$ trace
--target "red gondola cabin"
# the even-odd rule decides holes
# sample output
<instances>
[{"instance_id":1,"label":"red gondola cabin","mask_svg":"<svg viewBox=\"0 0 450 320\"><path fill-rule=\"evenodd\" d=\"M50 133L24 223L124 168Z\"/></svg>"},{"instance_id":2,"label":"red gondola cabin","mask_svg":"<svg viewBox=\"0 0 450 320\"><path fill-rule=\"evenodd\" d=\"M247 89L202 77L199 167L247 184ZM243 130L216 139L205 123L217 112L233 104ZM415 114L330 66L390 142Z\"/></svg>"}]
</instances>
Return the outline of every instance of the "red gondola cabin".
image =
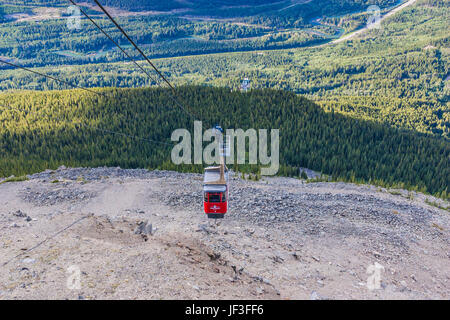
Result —
<instances>
[{"instance_id":1,"label":"red gondola cabin","mask_svg":"<svg viewBox=\"0 0 450 320\"><path fill-rule=\"evenodd\" d=\"M228 172L225 165L223 169L219 166L217 167L209 167L205 169L203 189L204 197L204 210L208 217L209 218L218 219L223 218L228 209Z\"/></svg>"}]
</instances>

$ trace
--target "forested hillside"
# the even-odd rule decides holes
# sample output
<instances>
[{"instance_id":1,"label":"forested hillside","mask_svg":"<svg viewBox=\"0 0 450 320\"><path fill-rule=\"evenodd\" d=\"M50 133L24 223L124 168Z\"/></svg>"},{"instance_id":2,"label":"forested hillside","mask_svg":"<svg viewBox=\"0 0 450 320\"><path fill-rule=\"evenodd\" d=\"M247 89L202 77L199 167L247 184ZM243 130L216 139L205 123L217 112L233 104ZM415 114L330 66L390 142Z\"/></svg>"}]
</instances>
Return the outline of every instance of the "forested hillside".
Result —
<instances>
[{"instance_id":1,"label":"forested hillside","mask_svg":"<svg viewBox=\"0 0 450 320\"><path fill-rule=\"evenodd\" d=\"M224 128L280 129L280 158L283 165L280 174L299 174L293 167L307 167L346 181L361 181L391 186L395 185L432 193L447 198L450 173L450 146L448 141L397 130L369 122L354 119L337 114L324 112L321 108L306 99L289 92L270 90L255 90L248 93L232 92L228 89L197 87L188 86L177 89L184 103L204 120L204 129L215 123L221 123ZM171 143L169 139L173 130L177 128L192 129L193 120L178 108L168 96L168 92L161 89L96 89L106 96L96 95L79 90L40 92L21 92L0 95L0 176L19 175L57 167L63 164L69 166L120 166L125 168L138 167L199 171L200 167L177 167L170 162ZM163 142L167 145L132 139L129 135ZM122 133L115 136L111 131Z\"/></svg>"},{"instance_id":2,"label":"forested hillside","mask_svg":"<svg viewBox=\"0 0 450 320\"><path fill-rule=\"evenodd\" d=\"M318 46L364 25L367 18L363 10L373 1L255 1L251 7L236 1L134 1L106 0L101 3L126 10L178 10L160 15L123 15L117 19L168 78L180 88L184 101L209 124L220 123L226 128L281 128L281 175L299 174L295 167L307 167L346 181L361 181L391 186L397 185L448 197L450 117L449 86L449 1L422 0L384 21L380 29L370 30L357 38L337 44ZM159 89L95 89L107 94L109 98L92 96L81 91L16 92L21 89L43 90L66 89L71 87L1 64L0 71L0 105L0 176L35 172L61 165L142 167L197 171L202 168L188 166L176 167L169 160L171 130L182 127L191 128L193 122L171 102L166 91ZM76 86L89 87L144 87L157 85L131 63L91 24L84 20L80 30L68 30L64 17L65 1L40 0L18 1L10 0L0 5L0 58L59 77ZM126 43L114 27L93 6L83 6L121 45ZM34 20L48 5L58 9L56 17ZM252 90L246 94L237 92L243 78L250 78ZM128 135L167 142L168 145L133 140ZM377 2L382 8L398 3L388 0ZM110 131L122 132L126 135L111 135ZM133 58L139 56L126 46ZM299 94L317 102L312 102L294 94ZM258 170L242 166L239 170ZM281 89L289 92L270 90L263 88Z\"/></svg>"},{"instance_id":3,"label":"forested hillside","mask_svg":"<svg viewBox=\"0 0 450 320\"><path fill-rule=\"evenodd\" d=\"M311 19L322 16L344 14L368 8L368 1L350 1L320 0L313 3L306 1L246 1L239 4L235 1L197 1L193 2L129 1L110 0L101 3L119 8L126 8L136 10L156 10L185 8L179 13L170 11L158 14L130 15L119 16L118 20L136 41L153 57L165 57L246 50L291 48L319 44L339 35L344 29L333 25L313 23ZM106 37L84 18L79 30L68 29L66 20L68 1L44 1L38 6L39 1L26 1L0 3L0 16L4 23L0 24L0 56L6 56L28 66L34 66L121 61L123 56ZM78 2L80 6L116 39L123 40L119 32L105 18L91 2ZM389 0L377 1L381 7L394 5L397 1ZM269 5L252 6L252 4L268 3ZM32 20L20 20L24 16ZM51 17L46 16L46 12L51 12ZM210 18L215 15L221 18Z\"/></svg>"},{"instance_id":4,"label":"forested hillside","mask_svg":"<svg viewBox=\"0 0 450 320\"><path fill-rule=\"evenodd\" d=\"M280 21L287 17L292 21L301 17L346 13L364 9L373 4L384 7L396 4L399 0L298 0L246 0L242 1L234 0L193 0L189 1L169 0L165 1L155 0L99 0L102 5L130 11L144 11L153 10L162 11L183 10L193 15L221 17L245 17L257 15L269 17L274 21L278 19ZM44 6L67 6L67 0L8 0L3 2L7 5ZM86 1L78 1L81 3Z\"/></svg>"},{"instance_id":5,"label":"forested hillside","mask_svg":"<svg viewBox=\"0 0 450 320\"><path fill-rule=\"evenodd\" d=\"M156 65L176 84L210 85L238 89L243 78L249 77L252 88L271 88L289 90L315 100L326 110L345 114L356 118L375 121L399 128L405 128L448 138L450 134L449 72L450 56L448 29L450 9L448 1L420 0L415 4L383 22L381 29L371 30L359 38L339 44L320 47L188 56L155 60ZM124 61L124 57L111 47L111 43L89 23L85 22L82 30L68 34L63 21L0 24L0 56L15 57L14 61L27 66L56 65L39 70L61 77L77 85L93 87L138 87L154 85L141 71ZM302 46L323 41L324 37L319 32L333 33L330 26L321 25L312 30L267 35L265 27L256 25L245 26L234 23L185 21L171 17L131 17L120 19L132 36L152 58L174 55L205 53L226 50L269 48L280 46ZM0 90L21 89L54 89L69 88L50 80L0 66ZM117 39L122 39L110 24L100 21ZM329 18L326 23L334 24L347 23L339 18Z\"/></svg>"}]
</instances>

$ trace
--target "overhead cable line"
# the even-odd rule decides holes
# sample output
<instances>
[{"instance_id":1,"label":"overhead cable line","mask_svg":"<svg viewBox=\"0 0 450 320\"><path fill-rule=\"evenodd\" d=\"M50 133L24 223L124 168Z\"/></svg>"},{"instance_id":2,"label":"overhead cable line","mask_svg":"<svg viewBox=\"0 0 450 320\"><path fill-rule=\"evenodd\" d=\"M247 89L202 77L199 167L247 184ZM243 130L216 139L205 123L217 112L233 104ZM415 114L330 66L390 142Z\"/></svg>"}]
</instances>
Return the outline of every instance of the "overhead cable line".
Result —
<instances>
[{"instance_id":1,"label":"overhead cable line","mask_svg":"<svg viewBox=\"0 0 450 320\"><path fill-rule=\"evenodd\" d=\"M158 83L158 81L154 79L151 75L126 52L109 34L98 24L74 1L73 0L69 0L73 5L78 7L79 8L81 13L94 24L94 26L98 28L105 36L119 48L135 65L147 75L150 79L156 83Z\"/></svg>"},{"instance_id":2,"label":"overhead cable line","mask_svg":"<svg viewBox=\"0 0 450 320\"><path fill-rule=\"evenodd\" d=\"M175 88L167 79L158 69L145 54L130 37L124 30L114 19L102 5L96 0L94 0L95 2L99 7L128 40L144 58L157 73L164 81L166 83L167 83L172 90L175 95L177 95ZM188 111L174 96L171 96L172 100L185 112L189 114L192 118L192 114L193 115L199 119L202 119L199 117L193 112L192 111Z\"/></svg>"},{"instance_id":3,"label":"overhead cable line","mask_svg":"<svg viewBox=\"0 0 450 320\"><path fill-rule=\"evenodd\" d=\"M51 236L41 241L34 246L29 249L27 249L24 251L13 257L7 261L2 264L3 267L10 263L12 261L32 251L41 246L46 242L53 239L73 226L79 223L85 219L93 216L93 214L89 214L87 215L82 217L73 222L64 228L60 230Z\"/></svg>"},{"instance_id":4,"label":"overhead cable line","mask_svg":"<svg viewBox=\"0 0 450 320\"><path fill-rule=\"evenodd\" d=\"M0 59L0 63L1 62L14 67L45 77L63 83L67 85L87 91L104 97L108 97L108 96L100 92L95 91L87 88L76 85L73 84L64 80L62 80L52 76L35 71L28 68L23 67ZM95 130L102 131L105 133L112 133L118 135L127 136L134 139L147 141L164 144L171 145L173 144L171 144L149 139L133 136L118 132L111 131L98 128L94 128L86 125L82 123L79 123L82 125L90 128Z\"/></svg>"},{"instance_id":5,"label":"overhead cable line","mask_svg":"<svg viewBox=\"0 0 450 320\"><path fill-rule=\"evenodd\" d=\"M158 69L143 52L136 44L128 35L123 29L113 18L103 6L96 0L94 0L95 2L99 7L108 17L122 33L127 39L146 60L158 74L169 86L174 92L176 90L175 89L172 85L164 76Z\"/></svg>"},{"instance_id":6,"label":"overhead cable line","mask_svg":"<svg viewBox=\"0 0 450 320\"><path fill-rule=\"evenodd\" d=\"M112 42L137 66L153 81L160 87L164 89L162 85L149 74L141 65L137 63L137 61L130 56L109 34L98 24L73 0L69 0L71 3L79 8L81 13L88 19ZM175 104L179 107L187 114L192 118L192 114L183 107L179 102L173 95L169 95ZM154 69L156 69L157 71L167 83L169 83L170 87L174 90L174 88L164 77L156 68L145 55L144 56ZM129 39L128 35L125 36ZM141 50L138 51L142 52Z\"/></svg>"},{"instance_id":7,"label":"overhead cable line","mask_svg":"<svg viewBox=\"0 0 450 320\"><path fill-rule=\"evenodd\" d=\"M81 86L76 85L64 80L57 78L53 76L36 71L19 65L0 59L0 62L13 67L32 73L45 77L70 86L76 88L78 88L85 91L106 97L106 95L100 92L95 91Z\"/></svg>"}]
</instances>

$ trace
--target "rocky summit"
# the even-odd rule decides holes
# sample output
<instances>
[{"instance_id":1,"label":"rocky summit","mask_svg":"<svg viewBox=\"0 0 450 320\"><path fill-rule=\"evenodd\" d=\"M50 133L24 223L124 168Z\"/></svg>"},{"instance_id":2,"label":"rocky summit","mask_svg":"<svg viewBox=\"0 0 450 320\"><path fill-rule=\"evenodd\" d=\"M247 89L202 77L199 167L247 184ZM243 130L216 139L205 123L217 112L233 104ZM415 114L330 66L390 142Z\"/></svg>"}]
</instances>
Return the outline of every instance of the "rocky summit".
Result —
<instances>
[{"instance_id":1,"label":"rocky summit","mask_svg":"<svg viewBox=\"0 0 450 320\"><path fill-rule=\"evenodd\" d=\"M0 299L80 299L234 299L238 298L271 299L442 299L448 297L450 291L448 202L419 193L346 183L319 182L290 178L274 177L253 181L242 179L241 175L232 174L230 184L229 211L221 222L206 219L202 205L202 175L166 171L128 170L117 168L60 168L28 176L28 181L0 183L0 264Z\"/></svg>"}]
</instances>

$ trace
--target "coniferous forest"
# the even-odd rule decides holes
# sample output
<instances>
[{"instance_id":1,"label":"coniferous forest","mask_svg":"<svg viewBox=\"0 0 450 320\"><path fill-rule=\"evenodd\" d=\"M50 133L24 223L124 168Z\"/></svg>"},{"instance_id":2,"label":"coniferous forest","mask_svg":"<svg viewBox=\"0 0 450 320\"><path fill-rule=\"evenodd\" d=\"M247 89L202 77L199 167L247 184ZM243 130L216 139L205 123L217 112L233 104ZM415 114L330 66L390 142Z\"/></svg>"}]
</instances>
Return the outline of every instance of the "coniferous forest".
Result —
<instances>
[{"instance_id":1,"label":"coniferous forest","mask_svg":"<svg viewBox=\"0 0 450 320\"><path fill-rule=\"evenodd\" d=\"M232 0L184 2L147 0L141 1L103 0L103 4L127 10L163 10L166 14L130 15L116 17L119 22L178 90L184 105L204 121L204 129L220 123L225 129L280 129L281 175L299 175L299 166L323 172L330 179L409 188L448 198L450 128L448 23L449 3L441 0L420 0L386 20L380 29L369 30L359 37L335 44L331 41L365 26L368 6L375 3L385 12L400 2L395 0L366 1L326 0L298 2L253 0L249 7ZM126 168L139 167L201 172L201 166L175 166L170 160L172 130L179 128L192 129L194 119L174 104L168 91L148 87L156 87L156 82L131 63L96 27L84 19L80 30L69 30L66 23L68 2L60 0L11 0L0 4L0 59L63 79L65 84L4 64L0 65L0 134L0 176L22 175L60 166L120 166ZM93 7L85 3L81 6L136 59L141 59L111 23ZM243 78L250 78L252 91L244 94L237 91ZM98 95L79 90L51 91L70 88L66 83L99 91ZM257 172L258 166L234 166L235 170ZM48 9L55 14L53 18L39 19ZM20 91L24 89L45 91Z\"/></svg>"},{"instance_id":2,"label":"coniferous forest","mask_svg":"<svg viewBox=\"0 0 450 320\"><path fill-rule=\"evenodd\" d=\"M205 1L192 2L189 14L209 15L220 14L220 19L195 20L184 18L182 14L117 17L119 22L165 75L176 85L208 85L238 89L243 78L250 79L252 88L269 88L287 90L303 95L317 102L324 110L339 113L363 120L371 120L397 128L404 128L445 138L450 138L450 82L449 20L450 6L448 1L436 0L421 0L392 16L382 24L382 28L370 30L359 37L338 44L321 46L316 45L339 37L338 29L347 33L365 25L367 13L345 14L366 7L374 1L313 1L319 12L310 19L310 2L289 6L287 1L258 1L286 7L281 17L279 9L263 6L259 15L252 16L246 7L232 10L235 18L229 20L226 13L216 10L220 6L235 1L209 1L211 6L201 6ZM31 9L11 0L10 4L0 4L0 18L7 19L0 24L0 58L62 78L71 83L85 87L137 87L156 86L155 82L134 65L89 21L83 20L81 30L69 30L64 17L46 20L16 21L10 15L24 13L37 15L43 8ZM0 91L23 89L38 90L67 89L66 85L0 63ZM136 50L132 50L118 30L104 17L90 7L82 7L137 60L142 58ZM157 3L170 9L177 9L180 3L176 1L111 1L103 3L135 10L140 6L154 7ZM56 4L67 5L68 1L30 0L26 4L49 3L55 9L60 8L61 16L67 13ZM395 1L375 1L382 9L391 6ZM208 8L207 12L196 12L202 8ZM323 20L312 19L321 16Z\"/></svg>"},{"instance_id":3,"label":"coniferous forest","mask_svg":"<svg viewBox=\"0 0 450 320\"><path fill-rule=\"evenodd\" d=\"M237 129L280 129L280 161L282 165L279 175L299 175L297 167L305 167L322 172L337 180L374 183L379 185L404 187L429 193L447 198L450 173L450 148L447 140L410 131L396 129L367 121L355 119L331 112L327 112L312 102L293 93L269 89L255 90L245 93L222 88L186 86L177 89L180 99L189 110L182 111L170 98L169 92L164 89L96 89L99 95L79 90L36 92L28 91L0 94L0 176L22 175L60 166L120 166L124 168L142 167L188 171L201 171L200 167L186 165L179 167L172 164L170 160L171 149L174 144L170 139L173 129L186 128L192 132L194 118L187 115L186 111L201 118L204 130L219 122L224 128Z\"/></svg>"}]
</instances>

